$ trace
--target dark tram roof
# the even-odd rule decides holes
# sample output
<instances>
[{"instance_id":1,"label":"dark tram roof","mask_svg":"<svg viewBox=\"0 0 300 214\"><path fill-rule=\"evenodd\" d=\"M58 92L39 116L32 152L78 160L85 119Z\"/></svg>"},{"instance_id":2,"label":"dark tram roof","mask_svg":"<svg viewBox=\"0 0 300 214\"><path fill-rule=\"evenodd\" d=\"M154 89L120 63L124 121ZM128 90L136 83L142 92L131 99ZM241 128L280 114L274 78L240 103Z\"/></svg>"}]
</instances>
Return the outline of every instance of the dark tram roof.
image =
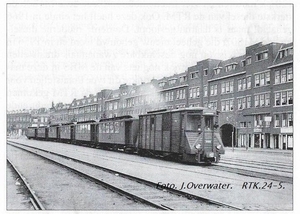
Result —
<instances>
[{"instance_id":1,"label":"dark tram roof","mask_svg":"<svg viewBox=\"0 0 300 214\"><path fill-rule=\"evenodd\" d=\"M119 120L132 119L133 117L129 115L126 115L122 116L110 118L101 119L100 122L110 121Z\"/></svg>"},{"instance_id":2,"label":"dark tram roof","mask_svg":"<svg viewBox=\"0 0 300 214\"><path fill-rule=\"evenodd\" d=\"M154 114L164 113L173 112L191 111L197 111L210 110L209 108L203 107L187 107L185 108L173 109L171 110L163 109L152 111L147 112L147 114L143 114L143 115ZM216 110L212 110L210 111L214 111Z\"/></svg>"}]
</instances>

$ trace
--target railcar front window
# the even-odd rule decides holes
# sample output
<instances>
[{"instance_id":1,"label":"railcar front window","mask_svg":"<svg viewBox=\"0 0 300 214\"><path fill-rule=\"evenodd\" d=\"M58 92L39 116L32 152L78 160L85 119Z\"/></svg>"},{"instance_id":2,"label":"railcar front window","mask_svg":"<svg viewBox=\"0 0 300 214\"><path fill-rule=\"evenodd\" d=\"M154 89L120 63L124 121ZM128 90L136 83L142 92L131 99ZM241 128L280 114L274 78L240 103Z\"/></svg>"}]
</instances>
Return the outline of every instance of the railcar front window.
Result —
<instances>
[{"instance_id":1,"label":"railcar front window","mask_svg":"<svg viewBox=\"0 0 300 214\"><path fill-rule=\"evenodd\" d=\"M199 115L187 115L187 117L186 130L193 131L198 131L198 128L201 127L201 116Z\"/></svg>"}]
</instances>

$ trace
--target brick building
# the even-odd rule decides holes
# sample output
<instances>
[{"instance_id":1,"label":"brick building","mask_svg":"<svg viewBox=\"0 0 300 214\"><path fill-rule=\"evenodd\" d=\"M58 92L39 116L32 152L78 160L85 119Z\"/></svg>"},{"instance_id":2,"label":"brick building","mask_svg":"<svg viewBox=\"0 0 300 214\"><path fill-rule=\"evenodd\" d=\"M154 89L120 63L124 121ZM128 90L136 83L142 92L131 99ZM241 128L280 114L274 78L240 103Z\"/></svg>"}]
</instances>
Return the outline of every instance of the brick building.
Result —
<instances>
[{"instance_id":1,"label":"brick building","mask_svg":"<svg viewBox=\"0 0 300 214\"><path fill-rule=\"evenodd\" d=\"M293 44L271 43L267 44L257 43L246 48L244 55L225 60L209 59L197 62L197 64L188 68L185 72L145 83L130 86L123 84L117 90L112 90L101 113L109 117L125 115L131 115L135 117L148 111L165 108L170 109L191 106L206 106L220 111L219 122L222 138L226 146L267 148L292 149L293 147Z\"/></svg>"},{"instance_id":2,"label":"brick building","mask_svg":"<svg viewBox=\"0 0 300 214\"><path fill-rule=\"evenodd\" d=\"M49 124L50 113L49 109L45 108L42 108L38 109L32 109L28 110L28 109L9 111L7 113L7 134L10 135L16 135L21 136L19 135L24 135L27 128L27 127L32 126L36 127L41 126L45 126Z\"/></svg>"},{"instance_id":3,"label":"brick building","mask_svg":"<svg viewBox=\"0 0 300 214\"><path fill-rule=\"evenodd\" d=\"M246 47L244 55L224 60L214 59L206 59L198 62L181 73L159 79L152 79L150 82L130 85L124 84L113 90L103 89L95 95L73 100L71 104L58 104L50 109L51 123L78 122L92 120L99 121L99 119L127 115L135 117L148 111L160 109L170 109L194 106L205 106L220 111L219 122L222 139L225 146L288 149L293 149L293 43L272 43L266 44L259 43Z\"/></svg>"},{"instance_id":4,"label":"brick building","mask_svg":"<svg viewBox=\"0 0 300 214\"><path fill-rule=\"evenodd\" d=\"M7 114L7 134L10 135L19 135L24 134L28 126L30 126L32 121L31 116L31 110L26 110L24 109L22 110L8 111Z\"/></svg>"}]
</instances>

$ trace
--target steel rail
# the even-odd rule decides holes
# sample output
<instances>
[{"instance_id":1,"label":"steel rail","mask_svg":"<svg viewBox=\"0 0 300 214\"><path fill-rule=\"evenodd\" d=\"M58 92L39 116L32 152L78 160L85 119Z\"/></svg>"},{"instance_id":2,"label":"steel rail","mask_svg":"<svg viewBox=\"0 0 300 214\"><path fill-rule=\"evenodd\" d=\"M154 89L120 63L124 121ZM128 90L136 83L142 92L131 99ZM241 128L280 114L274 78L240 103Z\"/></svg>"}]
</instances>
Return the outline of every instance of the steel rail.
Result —
<instances>
[{"instance_id":1,"label":"steel rail","mask_svg":"<svg viewBox=\"0 0 300 214\"><path fill-rule=\"evenodd\" d=\"M149 181L130 175L114 170L97 165L91 163L76 159L70 157L65 155L59 154L42 149L32 146L26 145L19 143L10 141L13 143L9 143L9 144L18 148L23 149L34 154L38 155L40 155L35 152L29 151L24 148L22 148L18 146L19 145L25 147L26 147L38 150L62 157L68 159L72 159L72 161L75 161L104 171L109 172L113 174L118 174L118 176L126 178L150 186L155 187L157 190L157 183L156 183ZM193 199L209 204L225 207L227 207L234 210L245 210L245 209L231 205L211 199L199 196L184 192L174 189L169 188L167 189L161 189L161 191L166 191L175 195L178 195L184 197L188 199ZM161 204L154 204L153 206L163 210L173 210L173 209L165 205ZM117 191L120 191L123 195L127 193L122 190L115 189L115 187L110 185L107 185L108 188L111 188ZM95 182L103 183L103 181L93 177L90 178ZM139 200L144 203L147 203L144 198L139 197L141 198L136 198ZM85 174L78 171L74 169L70 168L71 170L76 172L85 176ZM63 165L58 162L56 162L60 165L64 166L68 168L68 166ZM129 197L135 197L133 196L129 195L131 196ZM19 144L15 145L13 144Z\"/></svg>"},{"instance_id":2,"label":"steel rail","mask_svg":"<svg viewBox=\"0 0 300 214\"><path fill-rule=\"evenodd\" d=\"M30 200L32 204L33 205L35 210L45 210L44 206L42 204L31 187L30 186L26 181L25 178L16 167L8 157L7 160L7 161L9 164L18 175L21 179L24 184L32 197L31 199L30 197Z\"/></svg>"}]
</instances>

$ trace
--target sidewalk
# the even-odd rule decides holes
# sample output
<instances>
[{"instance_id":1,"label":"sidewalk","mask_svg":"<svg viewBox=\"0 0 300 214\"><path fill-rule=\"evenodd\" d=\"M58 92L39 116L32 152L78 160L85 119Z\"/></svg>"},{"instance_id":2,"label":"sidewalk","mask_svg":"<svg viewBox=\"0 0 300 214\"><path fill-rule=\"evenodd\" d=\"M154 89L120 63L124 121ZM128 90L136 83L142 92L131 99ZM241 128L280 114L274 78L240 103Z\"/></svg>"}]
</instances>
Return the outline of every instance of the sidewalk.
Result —
<instances>
[{"instance_id":1,"label":"sidewalk","mask_svg":"<svg viewBox=\"0 0 300 214\"><path fill-rule=\"evenodd\" d=\"M250 152L248 153L254 152L271 153L289 154L291 155L293 154L293 150L283 150L279 149L263 148L251 148L251 147L247 149L245 148L247 147L238 147L240 148L234 147L234 149L231 147L225 147L225 152Z\"/></svg>"}]
</instances>

